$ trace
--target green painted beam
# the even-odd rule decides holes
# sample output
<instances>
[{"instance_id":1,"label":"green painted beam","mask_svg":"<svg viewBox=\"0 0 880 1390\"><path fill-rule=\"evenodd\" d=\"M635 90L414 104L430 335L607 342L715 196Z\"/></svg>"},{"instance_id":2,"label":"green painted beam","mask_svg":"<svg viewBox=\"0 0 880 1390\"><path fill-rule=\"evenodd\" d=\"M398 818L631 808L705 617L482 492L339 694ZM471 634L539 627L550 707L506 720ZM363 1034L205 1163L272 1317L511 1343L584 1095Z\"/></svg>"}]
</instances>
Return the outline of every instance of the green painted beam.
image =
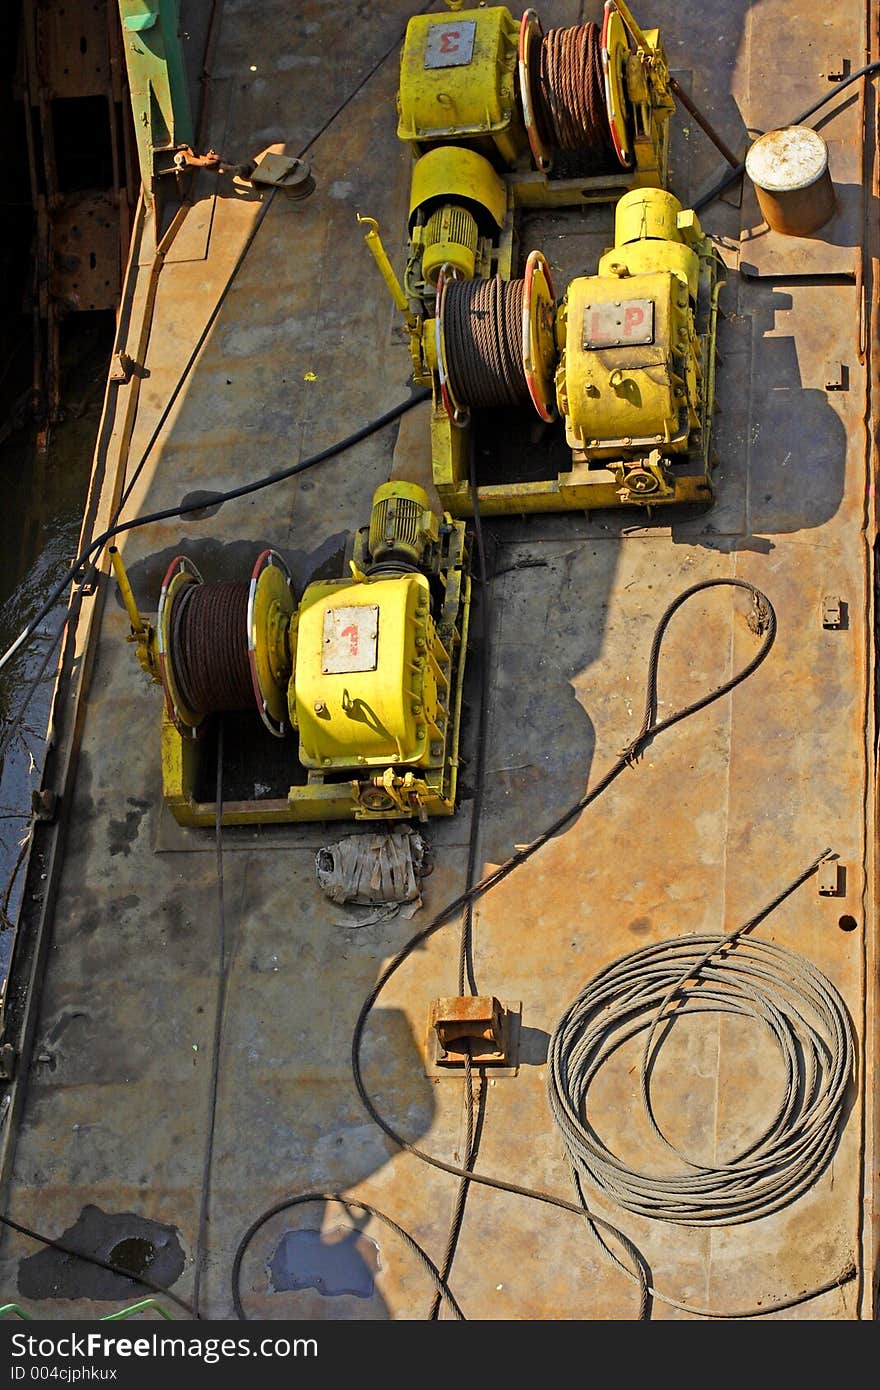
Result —
<instances>
[{"instance_id":1,"label":"green painted beam","mask_svg":"<svg viewBox=\"0 0 880 1390\"><path fill-rule=\"evenodd\" d=\"M173 151L181 145L192 145L193 121L180 32L179 0L119 0L124 49L142 182L149 199L155 196L157 177L173 166Z\"/></svg>"}]
</instances>

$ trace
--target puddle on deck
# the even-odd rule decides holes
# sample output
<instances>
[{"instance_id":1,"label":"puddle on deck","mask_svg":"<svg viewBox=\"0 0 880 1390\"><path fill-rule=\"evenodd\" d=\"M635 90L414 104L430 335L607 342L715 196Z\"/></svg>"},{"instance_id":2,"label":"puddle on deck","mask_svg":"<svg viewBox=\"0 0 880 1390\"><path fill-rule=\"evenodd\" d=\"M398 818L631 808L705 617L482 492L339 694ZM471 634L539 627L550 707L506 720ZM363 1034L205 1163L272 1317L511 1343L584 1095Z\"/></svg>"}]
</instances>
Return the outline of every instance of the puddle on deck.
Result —
<instances>
[{"instance_id":1,"label":"puddle on deck","mask_svg":"<svg viewBox=\"0 0 880 1390\"><path fill-rule=\"evenodd\" d=\"M325 1232L312 1228L287 1231L278 1243L268 1268L271 1289L275 1292L315 1289L319 1294L329 1297L348 1295L360 1298L370 1298L374 1291L376 1273L380 1267L378 1244L354 1228L336 1227Z\"/></svg>"}]
</instances>

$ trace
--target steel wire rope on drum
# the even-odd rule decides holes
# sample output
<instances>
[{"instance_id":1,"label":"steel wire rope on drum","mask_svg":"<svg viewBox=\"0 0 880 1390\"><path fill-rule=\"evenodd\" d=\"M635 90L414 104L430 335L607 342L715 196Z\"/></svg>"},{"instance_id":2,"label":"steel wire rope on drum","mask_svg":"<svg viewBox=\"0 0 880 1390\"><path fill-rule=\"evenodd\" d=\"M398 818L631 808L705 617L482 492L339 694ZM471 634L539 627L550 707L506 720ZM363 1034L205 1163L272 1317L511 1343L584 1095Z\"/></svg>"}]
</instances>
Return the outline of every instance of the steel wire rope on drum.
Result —
<instances>
[{"instance_id":1,"label":"steel wire rope on drum","mask_svg":"<svg viewBox=\"0 0 880 1390\"><path fill-rule=\"evenodd\" d=\"M592 22L570 28L549 30L541 40L535 96L536 115L539 129L547 142L560 150L612 157L617 162L607 109L601 51L601 31L599 25Z\"/></svg>"},{"instance_id":2,"label":"steel wire rope on drum","mask_svg":"<svg viewBox=\"0 0 880 1390\"><path fill-rule=\"evenodd\" d=\"M441 302L442 330L445 346L447 375L452 396L459 406L473 408L514 407L531 404L524 368L522 316L524 281L520 279L508 281L496 276L464 281L451 279L445 284Z\"/></svg>"},{"instance_id":3,"label":"steel wire rope on drum","mask_svg":"<svg viewBox=\"0 0 880 1390\"><path fill-rule=\"evenodd\" d=\"M692 935L661 941L621 957L600 971L569 1005L552 1036L548 1054L548 1095L574 1171L635 1215L693 1227L728 1226L755 1220L789 1205L820 1177L834 1151L841 1127L847 1088L854 1072L855 1050L852 1029L843 1001L832 983L806 958L778 942L744 936L756 919L725 936ZM733 1014L762 1024L782 1055L785 1081L777 1109L760 1134L729 1160L710 1167L689 1157L668 1139L657 1122L651 1098L650 1077L663 1037L686 1016L703 1013ZM647 1032L640 1068L641 1099L653 1133L687 1166L682 1174L656 1175L632 1169L603 1142L587 1115L590 1086L615 1052L642 1032ZM800 879L814 872L827 850Z\"/></svg>"},{"instance_id":4,"label":"steel wire rope on drum","mask_svg":"<svg viewBox=\"0 0 880 1390\"><path fill-rule=\"evenodd\" d=\"M193 584L187 587L174 605L172 616L171 664L187 707L202 714L248 709L254 697L247 643L248 584L237 581L221 581L208 584Z\"/></svg>"}]
</instances>

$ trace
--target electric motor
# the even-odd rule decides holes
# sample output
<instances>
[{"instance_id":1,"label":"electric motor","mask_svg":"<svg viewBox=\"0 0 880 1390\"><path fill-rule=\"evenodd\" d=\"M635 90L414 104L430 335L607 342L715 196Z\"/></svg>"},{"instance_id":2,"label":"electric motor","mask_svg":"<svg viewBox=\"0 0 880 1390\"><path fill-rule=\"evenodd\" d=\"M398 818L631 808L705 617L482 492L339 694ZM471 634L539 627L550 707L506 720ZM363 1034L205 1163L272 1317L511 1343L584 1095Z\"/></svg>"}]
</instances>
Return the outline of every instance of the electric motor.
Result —
<instances>
[{"instance_id":1,"label":"electric motor","mask_svg":"<svg viewBox=\"0 0 880 1390\"><path fill-rule=\"evenodd\" d=\"M440 143L466 138L480 152L511 163L527 149L526 135L516 108L516 75L519 25L505 6L492 6L458 11L454 14L415 15L409 20L402 49L398 95L398 136L421 150Z\"/></svg>"},{"instance_id":2,"label":"electric motor","mask_svg":"<svg viewBox=\"0 0 880 1390\"><path fill-rule=\"evenodd\" d=\"M419 485L398 481L393 481L382 485L375 491L369 526L368 547L371 558L370 574L380 565L387 571L395 565L411 568L423 564L428 550L438 539L438 519L431 509L427 495Z\"/></svg>"},{"instance_id":3,"label":"electric motor","mask_svg":"<svg viewBox=\"0 0 880 1390\"><path fill-rule=\"evenodd\" d=\"M503 180L484 157L472 150L453 147L441 147L428 152L414 163L411 183L409 225L411 245L407 274L408 288L413 298L420 299L432 293L442 267L467 280L488 264L507 214L508 192Z\"/></svg>"}]
</instances>

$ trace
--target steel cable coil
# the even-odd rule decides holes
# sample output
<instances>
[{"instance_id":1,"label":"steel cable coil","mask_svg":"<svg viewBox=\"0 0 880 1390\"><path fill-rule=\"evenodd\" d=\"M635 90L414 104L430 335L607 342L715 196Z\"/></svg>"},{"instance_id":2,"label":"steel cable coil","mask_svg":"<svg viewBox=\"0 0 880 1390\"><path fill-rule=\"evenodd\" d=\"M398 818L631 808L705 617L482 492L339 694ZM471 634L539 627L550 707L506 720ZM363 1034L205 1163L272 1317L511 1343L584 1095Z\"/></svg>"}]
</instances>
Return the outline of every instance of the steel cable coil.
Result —
<instances>
[{"instance_id":1,"label":"steel cable coil","mask_svg":"<svg viewBox=\"0 0 880 1390\"><path fill-rule=\"evenodd\" d=\"M249 708L254 699L247 645L248 584L235 581L224 581L211 584L194 584L184 590L172 609L172 666L182 695L190 709L202 715L223 711L236 711Z\"/></svg>"},{"instance_id":2,"label":"steel cable coil","mask_svg":"<svg viewBox=\"0 0 880 1390\"><path fill-rule=\"evenodd\" d=\"M855 1052L851 1022L837 990L809 960L775 942L741 936L750 923L727 936L686 936L659 942L618 959L596 975L574 999L557 1026L549 1047L548 1097L577 1177L592 1182L626 1210L647 1217L697 1227L738 1224L770 1214L791 1202L817 1179L833 1153L840 1129L847 1087L853 1073ZM662 1132L653 1111L649 1080L664 1034L682 1015L707 1012L737 1015L760 1022L769 1032L782 1055L786 1081L778 1108L763 1132L732 1160L710 1168L687 1157ZM640 1072L642 1100L652 1131L687 1167L680 1175L660 1176L632 1170L604 1144L587 1117L588 1092L598 1072L619 1047L647 1030Z\"/></svg>"},{"instance_id":3,"label":"steel cable coil","mask_svg":"<svg viewBox=\"0 0 880 1390\"><path fill-rule=\"evenodd\" d=\"M523 358L523 335L522 320L524 280L508 280L496 276L465 281L451 279L444 285L441 303L441 320L446 349L446 360L449 385L455 400L460 406L472 408L529 405L530 399Z\"/></svg>"},{"instance_id":4,"label":"steel cable coil","mask_svg":"<svg viewBox=\"0 0 880 1390\"><path fill-rule=\"evenodd\" d=\"M570 28L549 30L542 38L537 63L538 82L535 87L535 115L544 141L560 150L615 157L606 101L601 52L601 31L599 25L591 22Z\"/></svg>"}]
</instances>

